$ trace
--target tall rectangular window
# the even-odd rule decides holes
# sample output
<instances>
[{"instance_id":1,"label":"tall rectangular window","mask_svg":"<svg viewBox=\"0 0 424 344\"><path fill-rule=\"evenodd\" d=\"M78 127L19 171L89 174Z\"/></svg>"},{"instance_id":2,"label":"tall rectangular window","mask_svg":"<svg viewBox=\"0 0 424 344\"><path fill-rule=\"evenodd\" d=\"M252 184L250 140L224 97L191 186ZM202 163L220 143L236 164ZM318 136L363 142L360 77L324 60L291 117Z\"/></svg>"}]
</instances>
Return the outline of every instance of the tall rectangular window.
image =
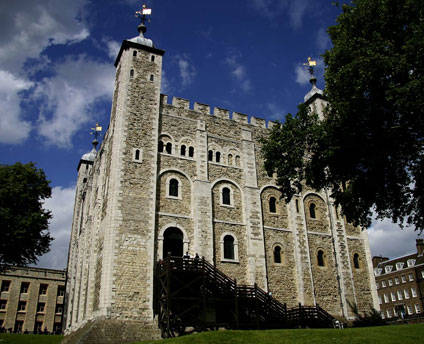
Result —
<instances>
[{"instance_id":1,"label":"tall rectangular window","mask_svg":"<svg viewBox=\"0 0 424 344\"><path fill-rule=\"evenodd\" d=\"M417 293L415 288L411 288L411 291L412 297L417 297Z\"/></svg>"},{"instance_id":2,"label":"tall rectangular window","mask_svg":"<svg viewBox=\"0 0 424 344\"><path fill-rule=\"evenodd\" d=\"M391 292L391 301L396 301L396 297L394 292Z\"/></svg>"},{"instance_id":3,"label":"tall rectangular window","mask_svg":"<svg viewBox=\"0 0 424 344\"><path fill-rule=\"evenodd\" d=\"M1 284L1 292L8 292L10 287L10 284L11 282L7 280L3 280Z\"/></svg>"},{"instance_id":4,"label":"tall rectangular window","mask_svg":"<svg viewBox=\"0 0 424 344\"><path fill-rule=\"evenodd\" d=\"M28 293L30 283L28 282L22 282L21 284L21 288L20 293L23 294Z\"/></svg>"},{"instance_id":5,"label":"tall rectangular window","mask_svg":"<svg viewBox=\"0 0 424 344\"><path fill-rule=\"evenodd\" d=\"M18 305L18 309L16 309L20 312L22 312L26 311L26 301L19 301Z\"/></svg>"},{"instance_id":6,"label":"tall rectangular window","mask_svg":"<svg viewBox=\"0 0 424 344\"><path fill-rule=\"evenodd\" d=\"M48 286L47 284L40 284L39 295L45 295L47 294Z\"/></svg>"}]
</instances>

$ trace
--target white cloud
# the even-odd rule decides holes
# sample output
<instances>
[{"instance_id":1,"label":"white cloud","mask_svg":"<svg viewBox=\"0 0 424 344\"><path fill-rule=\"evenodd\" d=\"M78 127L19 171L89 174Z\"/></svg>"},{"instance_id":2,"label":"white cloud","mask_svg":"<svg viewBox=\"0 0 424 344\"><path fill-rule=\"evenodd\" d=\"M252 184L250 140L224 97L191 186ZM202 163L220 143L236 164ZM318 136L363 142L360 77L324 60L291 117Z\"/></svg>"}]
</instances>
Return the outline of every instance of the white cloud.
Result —
<instances>
[{"instance_id":1,"label":"white cloud","mask_svg":"<svg viewBox=\"0 0 424 344\"><path fill-rule=\"evenodd\" d=\"M161 83L161 93L164 94L171 94L173 89L167 76L165 70L162 70Z\"/></svg>"},{"instance_id":2,"label":"white cloud","mask_svg":"<svg viewBox=\"0 0 424 344\"><path fill-rule=\"evenodd\" d=\"M22 65L29 58L38 58L45 48L52 45L59 44L64 44L83 40L88 37L89 31L82 22L83 21L76 19L81 16L81 12L88 0L59 1L39 0L35 1L27 0L13 1L0 1L0 64L2 68L13 73L21 72Z\"/></svg>"},{"instance_id":3,"label":"white cloud","mask_svg":"<svg viewBox=\"0 0 424 344\"><path fill-rule=\"evenodd\" d=\"M115 60L119 52L121 45L122 44L118 42L113 40L110 40L105 42L106 44L108 55L113 61Z\"/></svg>"},{"instance_id":4,"label":"white cloud","mask_svg":"<svg viewBox=\"0 0 424 344\"><path fill-rule=\"evenodd\" d=\"M182 79L182 86L185 87L189 85L193 82L196 75L196 69L195 69L187 55L180 55L176 56L181 79Z\"/></svg>"},{"instance_id":5,"label":"white cloud","mask_svg":"<svg viewBox=\"0 0 424 344\"><path fill-rule=\"evenodd\" d=\"M269 19L273 19L284 14L288 15L290 21L290 25L296 29L302 25L303 18L308 8L310 8L314 3L310 0L251 0L251 3L256 10L261 14Z\"/></svg>"},{"instance_id":6,"label":"white cloud","mask_svg":"<svg viewBox=\"0 0 424 344\"><path fill-rule=\"evenodd\" d=\"M39 119L37 125L37 130L39 134L47 139L47 143L56 145L60 147L70 147L72 136L83 124L95 120L95 111L94 107L96 102L110 99L112 95L114 83L114 69L112 65L108 63L102 63L93 61L82 55L75 57L68 57L64 62L53 67L54 76L44 79L37 84L33 97L44 102L40 110Z\"/></svg>"},{"instance_id":7,"label":"white cloud","mask_svg":"<svg viewBox=\"0 0 424 344\"><path fill-rule=\"evenodd\" d=\"M284 119L286 112L283 108L274 103L269 103L266 105L270 113L270 115L266 117L270 120L280 120L280 121Z\"/></svg>"},{"instance_id":8,"label":"white cloud","mask_svg":"<svg viewBox=\"0 0 424 344\"><path fill-rule=\"evenodd\" d=\"M19 92L27 90L33 86L33 83L27 80L19 78L6 71L0 70L0 142L3 143L15 144L23 142L28 136L31 129L31 123L21 118L20 101Z\"/></svg>"},{"instance_id":9,"label":"white cloud","mask_svg":"<svg viewBox=\"0 0 424 344\"><path fill-rule=\"evenodd\" d=\"M331 42L330 38L328 34L324 28L320 28L317 33L316 41L317 47L318 47L320 51L325 51L326 49L330 48L331 44Z\"/></svg>"},{"instance_id":10,"label":"white cloud","mask_svg":"<svg viewBox=\"0 0 424 344\"><path fill-rule=\"evenodd\" d=\"M67 262L68 248L70 237L72 222L75 191L75 187L64 188L59 186L52 189L52 197L45 202L44 208L51 210L53 216L49 228L51 235L54 239L51 244L50 252L40 257L37 265L41 267L58 269L62 269L66 267Z\"/></svg>"},{"instance_id":11,"label":"white cloud","mask_svg":"<svg viewBox=\"0 0 424 344\"><path fill-rule=\"evenodd\" d=\"M414 231L414 228L402 229L397 225L393 223L388 219L382 220L374 220L371 226L368 230L368 234L372 256L381 256L392 258L416 252L415 240L420 232Z\"/></svg>"},{"instance_id":12,"label":"white cloud","mask_svg":"<svg viewBox=\"0 0 424 344\"><path fill-rule=\"evenodd\" d=\"M252 88L250 79L248 77L246 72L246 68L240 63L238 61L239 57L235 55L226 58L225 63L230 67L232 76L236 81L239 86L245 93L249 92Z\"/></svg>"}]
</instances>

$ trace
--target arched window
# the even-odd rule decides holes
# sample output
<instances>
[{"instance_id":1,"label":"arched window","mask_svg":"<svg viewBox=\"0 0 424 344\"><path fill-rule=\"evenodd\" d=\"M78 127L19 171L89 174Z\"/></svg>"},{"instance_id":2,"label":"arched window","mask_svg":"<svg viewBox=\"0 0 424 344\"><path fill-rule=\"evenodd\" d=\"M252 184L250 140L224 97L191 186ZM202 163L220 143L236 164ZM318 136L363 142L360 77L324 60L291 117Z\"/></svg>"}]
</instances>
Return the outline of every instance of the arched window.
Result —
<instances>
[{"instance_id":1,"label":"arched window","mask_svg":"<svg viewBox=\"0 0 424 344\"><path fill-rule=\"evenodd\" d=\"M150 75L150 81L154 81L154 75Z\"/></svg>"},{"instance_id":2,"label":"arched window","mask_svg":"<svg viewBox=\"0 0 424 344\"><path fill-rule=\"evenodd\" d=\"M233 156L234 155L230 154L228 156L228 165L232 165L233 163Z\"/></svg>"},{"instance_id":3,"label":"arched window","mask_svg":"<svg viewBox=\"0 0 424 344\"><path fill-rule=\"evenodd\" d=\"M134 76L134 71L132 68L130 71L130 78L133 78Z\"/></svg>"},{"instance_id":4,"label":"arched window","mask_svg":"<svg viewBox=\"0 0 424 344\"><path fill-rule=\"evenodd\" d=\"M158 146L158 150L159 152L163 152L164 146L164 144L162 140L160 140Z\"/></svg>"},{"instance_id":5,"label":"arched window","mask_svg":"<svg viewBox=\"0 0 424 344\"><path fill-rule=\"evenodd\" d=\"M151 57L151 61L154 62L155 61L155 57L153 54Z\"/></svg>"},{"instance_id":6,"label":"arched window","mask_svg":"<svg viewBox=\"0 0 424 344\"><path fill-rule=\"evenodd\" d=\"M174 227L170 227L164 232L163 251L163 258L170 256L179 256L179 257L183 256L184 245L183 238L183 234L180 229Z\"/></svg>"},{"instance_id":7,"label":"arched window","mask_svg":"<svg viewBox=\"0 0 424 344\"><path fill-rule=\"evenodd\" d=\"M312 218L316 218L316 211L315 213L316 205L313 203L311 203L309 207L310 217Z\"/></svg>"},{"instance_id":8,"label":"arched window","mask_svg":"<svg viewBox=\"0 0 424 344\"><path fill-rule=\"evenodd\" d=\"M208 161L212 161L213 159L213 152L214 151L210 150L208 152Z\"/></svg>"},{"instance_id":9,"label":"arched window","mask_svg":"<svg viewBox=\"0 0 424 344\"><path fill-rule=\"evenodd\" d=\"M231 205L231 192L229 188L228 187L224 187L222 190L222 204L227 205Z\"/></svg>"},{"instance_id":10,"label":"arched window","mask_svg":"<svg viewBox=\"0 0 424 344\"><path fill-rule=\"evenodd\" d=\"M169 196L178 197L178 191L179 183L177 179L171 179L169 183Z\"/></svg>"},{"instance_id":11,"label":"arched window","mask_svg":"<svg viewBox=\"0 0 424 344\"><path fill-rule=\"evenodd\" d=\"M358 269L360 268L359 259L359 254L357 253L355 253L353 258L354 268Z\"/></svg>"},{"instance_id":12,"label":"arched window","mask_svg":"<svg viewBox=\"0 0 424 344\"><path fill-rule=\"evenodd\" d=\"M220 161L221 153L220 152L216 152L216 162L219 163Z\"/></svg>"},{"instance_id":13,"label":"arched window","mask_svg":"<svg viewBox=\"0 0 424 344\"><path fill-rule=\"evenodd\" d=\"M234 248L234 238L230 235L226 235L224 238L224 259L229 259L233 260L235 259Z\"/></svg>"},{"instance_id":14,"label":"arched window","mask_svg":"<svg viewBox=\"0 0 424 344\"><path fill-rule=\"evenodd\" d=\"M137 56L137 51L133 51L133 55L134 57Z\"/></svg>"},{"instance_id":15,"label":"arched window","mask_svg":"<svg viewBox=\"0 0 424 344\"><path fill-rule=\"evenodd\" d=\"M320 249L317 253L317 262L318 266L322 266L326 265L324 263L324 252L321 250Z\"/></svg>"},{"instance_id":16,"label":"arched window","mask_svg":"<svg viewBox=\"0 0 424 344\"><path fill-rule=\"evenodd\" d=\"M236 166L238 166L239 168L240 164L240 156L237 155L235 158L235 162Z\"/></svg>"},{"instance_id":17,"label":"arched window","mask_svg":"<svg viewBox=\"0 0 424 344\"><path fill-rule=\"evenodd\" d=\"M166 152L169 154L173 153L172 152L172 143L168 142L166 145Z\"/></svg>"},{"instance_id":18,"label":"arched window","mask_svg":"<svg viewBox=\"0 0 424 344\"><path fill-rule=\"evenodd\" d=\"M273 253L274 257L274 263L281 264L282 260L281 259L281 247L279 246L275 246Z\"/></svg>"},{"instance_id":19,"label":"arched window","mask_svg":"<svg viewBox=\"0 0 424 344\"><path fill-rule=\"evenodd\" d=\"M189 149L189 157L193 157L194 155L194 147L190 146Z\"/></svg>"},{"instance_id":20,"label":"arched window","mask_svg":"<svg viewBox=\"0 0 424 344\"><path fill-rule=\"evenodd\" d=\"M299 213L299 203L297 199L295 200L296 212Z\"/></svg>"},{"instance_id":21,"label":"arched window","mask_svg":"<svg viewBox=\"0 0 424 344\"><path fill-rule=\"evenodd\" d=\"M276 199L275 197L271 197L269 200L269 212L272 213L276 213Z\"/></svg>"},{"instance_id":22,"label":"arched window","mask_svg":"<svg viewBox=\"0 0 424 344\"><path fill-rule=\"evenodd\" d=\"M139 160L140 158L140 151L141 150L137 149L135 150L135 154L134 158L135 160Z\"/></svg>"},{"instance_id":23,"label":"arched window","mask_svg":"<svg viewBox=\"0 0 424 344\"><path fill-rule=\"evenodd\" d=\"M182 156L185 156L186 154L186 146L184 145L182 145L180 149L180 152Z\"/></svg>"}]
</instances>

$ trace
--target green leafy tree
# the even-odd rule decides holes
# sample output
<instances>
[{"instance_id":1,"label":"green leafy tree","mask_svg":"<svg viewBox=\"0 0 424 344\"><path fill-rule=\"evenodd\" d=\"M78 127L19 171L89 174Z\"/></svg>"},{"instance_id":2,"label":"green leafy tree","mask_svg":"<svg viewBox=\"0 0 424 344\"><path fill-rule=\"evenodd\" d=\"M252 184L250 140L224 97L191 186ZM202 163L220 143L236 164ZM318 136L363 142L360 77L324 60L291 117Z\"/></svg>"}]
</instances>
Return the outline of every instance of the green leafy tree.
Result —
<instances>
[{"instance_id":1,"label":"green leafy tree","mask_svg":"<svg viewBox=\"0 0 424 344\"><path fill-rule=\"evenodd\" d=\"M50 217L52 217L50 211L43 209L43 200L47 198L51 197L51 189L44 173L41 169L37 169L33 163L23 164L17 163L13 165L0 165L0 229L1 233L0 248L0 271L7 264L24 265L37 262L37 257L49 251L49 246L52 239L47 231Z\"/></svg>"},{"instance_id":2,"label":"green leafy tree","mask_svg":"<svg viewBox=\"0 0 424 344\"><path fill-rule=\"evenodd\" d=\"M424 0L355 0L348 4L344 4L336 25L327 29L334 46L324 54L326 87L325 92L329 104L322 121L317 121L314 114L311 119L303 105L296 116L289 115L280 128L274 128L269 138L264 141L263 151L266 162L266 168L269 174L276 172L284 196L289 200L293 194L301 190L301 181L316 189L327 188L350 222L368 227L371 223L372 209L381 218L387 217L401 225L411 224L421 231L424 227Z\"/></svg>"}]
</instances>

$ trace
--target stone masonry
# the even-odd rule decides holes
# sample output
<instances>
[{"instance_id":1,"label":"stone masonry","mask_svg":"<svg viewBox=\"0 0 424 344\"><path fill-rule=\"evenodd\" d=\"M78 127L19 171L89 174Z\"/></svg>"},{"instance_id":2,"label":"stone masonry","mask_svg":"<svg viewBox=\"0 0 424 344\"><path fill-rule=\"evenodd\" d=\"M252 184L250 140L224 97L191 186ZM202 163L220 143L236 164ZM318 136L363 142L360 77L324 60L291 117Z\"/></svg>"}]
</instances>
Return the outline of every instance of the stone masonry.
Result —
<instances>
[{"instance_id":1,"label":"stone masonry","mask_svg":"<svg viewBox=\"0 0 424 344\"><path fill-rule=\"evenodd\" d=\"M154 262L163 258L165 248L169 247L168 228L180 233L181 252L202 256L241 284L257 284L290 307L301 303L307 305L318 304L335 316L352 318L347 302L356 302L361 310L369 309L369 304L378 309L376 290L372 285L372 268L366 232L347 224L326 192L306 189L289 203L284 202L273 178L265 174L260 149L260 140L275 123L219 108L210 109L208 105L189 101L160 94L163 51L156 48L142 35L136 39L124 41L116 61L116 76L110 123L101 146L81 159L78 169L78 178L68 266L69 274L66 328L67 338L78 337L78 333L84 333L85 342L90 342L90 329L119 328L119 322L125 325L126 336L96 337L99 343L126 341L158 337L152 311ZM320 92L312 92L306 102L321 114L327 102ZM355 269L352 257L359 254L361 265Z\"/></svg>"}]
</instances>

